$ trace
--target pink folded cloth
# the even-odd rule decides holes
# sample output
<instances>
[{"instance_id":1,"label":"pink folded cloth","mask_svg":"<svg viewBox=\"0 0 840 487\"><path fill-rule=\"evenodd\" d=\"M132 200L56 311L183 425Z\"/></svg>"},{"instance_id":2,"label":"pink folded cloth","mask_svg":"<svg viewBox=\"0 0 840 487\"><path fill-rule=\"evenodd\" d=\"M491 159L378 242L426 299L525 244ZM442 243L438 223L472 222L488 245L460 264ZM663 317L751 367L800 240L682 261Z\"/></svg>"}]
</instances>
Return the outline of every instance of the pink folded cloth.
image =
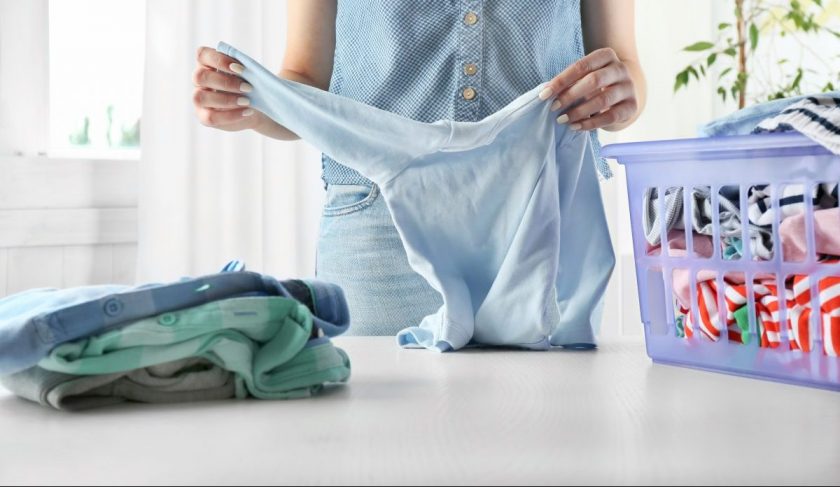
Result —
<instances>
[{"instance_id":1,"label":"pink folded cloth","mask_svg":"<svg viewBox=\"0 0 840 487\"><path fill-rule=\"evenodd\" d=\"M675 296L684 308L690 308L691 298L690 270L685 269L675 269L672 278L672 284ZM674 257L682 257L687 255L687 244L684 231L676 230L668 233L668 255ZM692 233L694 251L699 257L708 258L712 257L714 253L713 240L711 236ZM717 273L713 271L702 271L698 273L697 280L699 282L715 279ZM661 255L661 249L660 245L648 247L648 255Z\"/></svg>"},{"instance_id":2,"label":"pink folded cloth","mask_svg":"<svg viewBox=\"0 0 840 487\"><path fill-rule=\"evenodd\" d=\"M678 268L673 270L672 279L672 286L675 297L683 308L690 309L692 292L690 280L691 272L687 269ZM678 229L669 233L668 237L669 251L668 255L674 257L687 256L685 234ZM714 243L711 236L692 233L694 251L699 257L708 258L713 256ZM715 280L718 273L712 270L700 270L696 276L697 283ZM724 277L728 284L742 284L746 281L743 273L727 273ZM648 255L655 256L661 253L661 246L651 246L648 250ZM754 279L759 280L775 279L774 274L756 274Z\"/></svg>"},{"instance_id":3,"label":"pink folded cloth","mask_svg":"<svg viewBox=\"0 0 840 487\"><path fill-rule=\"evenodd\" d=\"M813 213L816 249L818 255L840 256L840 208L818 210ZM779 230L784 259L790 262L799 262L804 261L807 255L807 245L805 219L805 213L787 217L780 225Z\"/></svg>"}]
</instances>

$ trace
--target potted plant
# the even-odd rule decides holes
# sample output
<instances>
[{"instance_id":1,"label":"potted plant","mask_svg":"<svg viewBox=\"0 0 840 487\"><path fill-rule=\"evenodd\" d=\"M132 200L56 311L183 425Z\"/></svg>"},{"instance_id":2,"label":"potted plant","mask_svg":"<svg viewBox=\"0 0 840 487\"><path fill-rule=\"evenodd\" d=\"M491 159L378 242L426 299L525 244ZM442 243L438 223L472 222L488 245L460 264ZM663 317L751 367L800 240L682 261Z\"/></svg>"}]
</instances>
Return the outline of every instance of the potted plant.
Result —
<instances>
[{"instance_id":1,"label":"potted plant","mask_svg":"<svg viewBox=\"0 0 840 487\"><path fill-rule=\"evenodd\" d=\"M840 0L734 0L734 21L719 23L716 39L699 41L685 47L684 51L697 53L701 56L678 73L675 78L675 92L695 81L713 77L713 67L718 69L716 74L717 92L724 102L737 99L738 108L744 108L748 103L789 97L802 94L803 87L811 91L830 91L840 88L840 32L831 26L832 20L840 17ZM769 49L759 57L757 50L760 45L777 42L794 43L800 47L799 60L777 55L778 50ZM774 65L777 70L754 69L754 64L759 60L766 64ZM802 61L806 58L817 67L805 66Z\"/></svg>"}]
</instances>

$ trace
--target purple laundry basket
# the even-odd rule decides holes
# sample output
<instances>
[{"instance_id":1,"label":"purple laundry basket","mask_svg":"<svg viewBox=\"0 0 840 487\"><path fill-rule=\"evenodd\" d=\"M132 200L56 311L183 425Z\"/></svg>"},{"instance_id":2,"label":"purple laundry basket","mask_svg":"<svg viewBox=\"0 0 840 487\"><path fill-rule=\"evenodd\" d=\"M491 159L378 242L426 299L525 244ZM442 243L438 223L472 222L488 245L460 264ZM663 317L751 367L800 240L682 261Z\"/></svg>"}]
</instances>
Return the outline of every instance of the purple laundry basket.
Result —
<instances>
[{"instance_id":1,"label":"purple laundry basket","mask_svg":"<svg viewBox=\"0 0 840 487\"><path fill-rule=\"evenodd\" d=\"M807 195L840 183L840 158L801 134L786 133L614 144L603 148L602 155L615 159L626 168L631 223L641 314L648 355L656 362L840 391L840 359L826 350L824 314L812 313L810 323L802 326L810 335L810 351L792 350L788 305L791 294L781 295L795 276L809 276L811 310L818 310L826 298L817 291L820 280L840 278L840 263L829 263L817 256L813 211L827 208L806 196L797 211L804 214L807 255L799 261L788 261L781 249L779 229L783 219L778 202L800 189ZM689 277L686 287L693 318L699 316L698 282L704 281L724 290L729 278L742 280L746 284L748 328L740 321L741 340L732 339L730 318L712 320L719 333L717 340L699 330L699 317L692 320L692 337L686 337L687 308L678 306L673 284L678 276ZM779 294L779 327L775 349L762 344L763 323L756 312L756 286L773 281ZM668 233L664 217L646 237L644 212L649 208L645 195L651 189L658 195L677 194L682 187L682 210L676 214L677 226ZM771 223L754 235L754 226L738 225L739 229L724 225L734 215L721 208L721 200L736 201L741 222L748 222L750 210L757 208L750 196L765 184L770 204L763 210ZM695 211L702 211L703 199L694 197L708 190L711 218L711 235L702 237L704 243L711 237L711 249L701 253L693 229ZM718 310L728 310L724 292L715 296L703 295L705 302L714 301ZM647 238L657 238L669 243L656 254ZM659 215L664 215L667 196L654 201ZM684 238L683 247L671 246L681 231Z\"/></svg>"}]
</instances>

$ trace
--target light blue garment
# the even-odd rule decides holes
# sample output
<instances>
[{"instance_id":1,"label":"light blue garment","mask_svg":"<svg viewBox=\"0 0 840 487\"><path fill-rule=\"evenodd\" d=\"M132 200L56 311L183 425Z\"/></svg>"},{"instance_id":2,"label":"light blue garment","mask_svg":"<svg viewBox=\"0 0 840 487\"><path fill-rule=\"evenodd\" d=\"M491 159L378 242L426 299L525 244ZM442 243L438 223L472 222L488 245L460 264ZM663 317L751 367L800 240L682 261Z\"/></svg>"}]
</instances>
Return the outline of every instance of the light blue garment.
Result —
<instances>
[{"instance_id":1,"label":"light blue garment","mask_svg":"<svg viewBox=\"0 0 840 487\"><path fill-rule=\"evenodd\" d=\"M494 113L537 85L551 79L584 55L582 34L580 0L546 0L532 1L510 0L339 0L335 26L336 45L330 91L418 121L433 122L437 120L478 121ZM329 184L372 184L359 173L325 156L323 178ZM598 167L605 177L611 175L607 163L598 157ZM466 87L475 89L476 97L468 101L461 95ZM598 149L597 132L591 132L594 148ZM473 12L475 22L470 25L464 19Z\"/></svg>"},{"instance_id":2,"label":"light blue garment","mask_svg":"<svg viewBox=\"0 0 840 487\"><path fill-rule=\"evenodd\" d=\"M790 105L814 95L803 95L751 105L726 116L717 119L702 126L698 130L698 135L702 137L719 136L744 135L751 134L763 120L777 115ZM840 91L826 92L823 96L832 97L840 97Z\"/></svg>"},{"instance_id":3,"label":"light blue garment","mask_svg":"<svg viewBox=\"0 0 840 487\"><path fill-rule=\"evenodd\" d=\"M400 345L440 350L459 349L470 343L544 349L554 345L594 344L593 326L600 318L600 302L615 261L601 201L590 137L554 123L549 104L536 97L543 86L536 87L481 122L439 121L425 124L308 86L279 78L233 47L221 42L218 49L246 66L242 76L255 87L249 97L253 106L329 155L348 164L378 185L408 254L409 263L442 297L444 305L418 325L412 322L398 337Z\"/></svg>"},{"instance_id":4,"label":"light blue garment","mask_svg":"<svg viewBox=\"0 0 840 487\"><path fill-rule=\"evenodd\" d=\"M327 188L325 208L322 216L317 251L316 267L318 279L337 284L344 290L353 324L347 335L395 335L406 327L406 323L419 323L423 318L439 309L443 303L439 293L428 284L425 279L411 269L407 256L379 189L371 183L367 185L331 185Z\"/></svg>"}]
</instances>

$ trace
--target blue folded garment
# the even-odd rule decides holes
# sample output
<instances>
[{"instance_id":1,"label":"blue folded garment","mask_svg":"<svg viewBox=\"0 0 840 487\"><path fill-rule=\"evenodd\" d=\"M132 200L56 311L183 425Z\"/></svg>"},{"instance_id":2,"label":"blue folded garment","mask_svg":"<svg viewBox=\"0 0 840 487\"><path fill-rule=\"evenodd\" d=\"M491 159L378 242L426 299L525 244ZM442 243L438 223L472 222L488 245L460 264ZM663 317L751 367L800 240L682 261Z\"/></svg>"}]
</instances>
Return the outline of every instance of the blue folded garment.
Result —
<instances>
[{"instance_id":1,"label":"blue folded garment","mask_svg":"<svg viewBox=\"0 0 840 487\"><path fill-rule=\"evenodd\" d=\"M171 284L150 284L137 287L118 285L93 286L67 289L37 289L17 294L0 300L0 375L12 374L35 365L57 345L102 333L107 330L126 326L134 322L164 313L177 311L224 299L252 296L279 296L311 301L311 308L315 309L314 324L328 336L340 335L349 327L349 314L342 290L338 286L316 281L278 281L270 277L250 272L225 272L204 277L187 279Z\"/></svg>"},{"instance_id":2,"label":"blue folded garment","mask_svg":"<svg viewBox=\"0 0 840 487\"><path fill-rule=\"evenodd\" d=\"M699 136L706 137L751 134L761 122L768 118L776 116L793 104L814 96L840 97L840 91L834 91L816 95L805 95L776 100L753 105L737 111L731 114L717 119L698 128Z\"/></svg>"}]
</instances>

